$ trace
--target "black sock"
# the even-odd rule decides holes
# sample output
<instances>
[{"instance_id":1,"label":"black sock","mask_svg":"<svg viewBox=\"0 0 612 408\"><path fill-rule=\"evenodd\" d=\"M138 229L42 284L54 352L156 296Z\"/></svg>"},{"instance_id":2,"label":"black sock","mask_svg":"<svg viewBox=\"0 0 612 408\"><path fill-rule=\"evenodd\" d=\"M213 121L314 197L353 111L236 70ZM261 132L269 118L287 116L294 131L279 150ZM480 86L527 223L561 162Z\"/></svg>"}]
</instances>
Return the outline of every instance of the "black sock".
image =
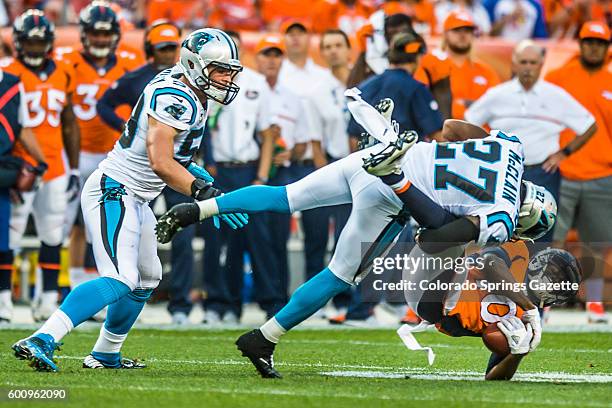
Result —
<instances>
[{"instance_id":1,"label":"black sock","mask_svg":"<svg viewBox=\"0 0 612 408\"><path fill-rule=\"evenodd\" d=\"M11 280L13 264L13 253L10 249L9 251L0 251L0 291L5 290L11 290Z\"/></svg>"},{"instance_id":2,"label":"black sock","mask_svg":"<svg viewBox=\"0 0 612 408\"><path fill-rule=\"evenodd\" d=\"M56 246L50 246L44 243L42 243L39 255L39 264L42 270L43 280L43 292L58 290L58 279L60 267L60 258L61 244Z\"/></svg>"}]
</instances>

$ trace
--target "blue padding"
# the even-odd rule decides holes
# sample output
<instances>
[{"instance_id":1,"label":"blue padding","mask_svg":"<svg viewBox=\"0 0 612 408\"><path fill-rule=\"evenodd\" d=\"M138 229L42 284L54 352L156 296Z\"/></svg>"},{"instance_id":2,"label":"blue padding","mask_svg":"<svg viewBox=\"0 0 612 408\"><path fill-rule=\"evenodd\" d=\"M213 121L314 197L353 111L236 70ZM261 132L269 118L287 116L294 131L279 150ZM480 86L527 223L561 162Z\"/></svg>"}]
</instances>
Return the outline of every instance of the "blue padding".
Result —
<instances>
[{"instance_id":1,"label":"blue padding","mask_svg":"<svg viewBox=\"0 0 612 408\"><path fill-rule=\"evenodd\" d=\"M101 277L81 284L71 291L59 308L71 319L74 327L93 316L106 306L115 302L131 292L131 289L125 284L115 279L106 277Z\"/></svg>"},{"instance_id":2,"label":"blue padding","mask_svg":"<svg viewBox=\"0 0 612 408\"><path fill-rule=\"evenodd\" d=\"M153 290L151 289L136 289L130 293L109 306L105 323L104 325L107 331L116 334L127 334L136 321L146 302L150 297Z\"/></svg>"},{"instance_id":3,"label":"blue padding","mask_svg":"<svg viewBox=\"0 0 612 408\"><path fill-rule=\"evenodd\" d=\"M283 213L289 213L290 210L285 186L248 186L216 198L217 203L220 213L248 212L248 213L268 211Z\"/></svg>"},{"instance_id":4,"label":"blue padding","mask_svg":"<svg viewBox=\"0 0 612 408\"><path fill-rule=\"evenodd\" d=\"M279 311L275 316L276 320L285 330L289 330L309 317L321 308L332 298L347 289L351 286L337 277L327 268L325 269L300 286L293 294L288 304Z\"/></svg>"}]
</instances>

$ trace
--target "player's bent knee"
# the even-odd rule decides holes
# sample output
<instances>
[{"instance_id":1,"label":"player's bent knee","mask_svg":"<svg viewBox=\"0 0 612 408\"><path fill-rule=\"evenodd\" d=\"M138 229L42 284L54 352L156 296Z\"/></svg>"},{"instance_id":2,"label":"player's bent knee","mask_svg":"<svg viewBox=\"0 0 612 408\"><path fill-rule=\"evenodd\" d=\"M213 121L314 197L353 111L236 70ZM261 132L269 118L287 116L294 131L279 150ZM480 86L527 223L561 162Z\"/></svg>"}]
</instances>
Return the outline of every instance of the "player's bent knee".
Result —
<instances>
[{"instance_id":1,"label":"player's bent knee","mask_svg":"<svg viewBox=\"0 0 612 408\"><path fill-rule=\"evenodd\" d=\"M139 288L135 288L132 292L128 294L129 297L138 302L145 303L151 296L154 289Z\"/></svg>"}]
</instances>

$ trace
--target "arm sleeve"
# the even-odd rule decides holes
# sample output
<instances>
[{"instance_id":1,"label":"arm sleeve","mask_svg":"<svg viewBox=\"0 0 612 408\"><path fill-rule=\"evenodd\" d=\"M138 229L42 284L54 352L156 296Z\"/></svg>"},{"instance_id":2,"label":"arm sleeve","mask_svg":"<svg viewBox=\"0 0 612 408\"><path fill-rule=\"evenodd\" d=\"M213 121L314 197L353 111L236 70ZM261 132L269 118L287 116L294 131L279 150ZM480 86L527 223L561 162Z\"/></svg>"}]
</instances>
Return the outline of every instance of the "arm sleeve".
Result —
<instances>
[{"instance_id":1,"label":"arm sleeve","mask_svg":"<svg viewBox=\"0 0 612 408\"><path fill-rule=\"evenodd\" d=\"M567 92L561 88L557 87L559 94L555 104L556 109L559 109L557 116L563 123L567 127L574 131L576 134L581 135L589 129L595 122L594 116L587 110Z\"/></svg>"},{"instance_id":2,"label":"arm sleeve","mask_svg":"<svg viewBox=\"0 0 612 408\"><path fill-rule=\"evenodd\" d=\"M535 1L531 1L537 11L537 15L535 24L534 29L533 38L548 38L548 34L544 17L544 13L542 7L540 3Z\"/></svg>"},{"instance_id":3,"label":"arm sleeve","mask_svg":"<svg viewBox=\"0 0 612 408\"><path fill-rule=\"evenodd\" d=\"M497 365L502 361L505 357L498 355L494 353L491 353L487 366L486 373L487 374Z\"/></svg>"},{"instance_id":4,"label":"arm sleeve","mask_svg":"<svg viewBox=\"0 0 612 408\"><path fill-rule=\"evenodd\" d=\"M146 105L146 113L159 121L180 131L184 131L190 128L196 122L198 113L197 104L193 96L179 88L172 88L166 87L152 90L150 99Z\"/></svg>"},{"instance_id":5,"label":"arm sleeve","mask_svg":"<svg viewBox=\"0 0 612 408\"><path fill-rule=\"evenodd\" d=\"M423 85L418 87L410 101L411 111L414 122L417 126L419 135L425 137L442 129L443 123L442 118L438 109L438 105L429 90Z\"/></svg>"},{"instance_id":6,"label":"arm sleeve","mask_svg":"<svg viewBox=\"0 0 612 408\"><path fill-rule=\"evenodd\" d=\"M21 81L18 85L19 89L19 102L18 121L23 127L27 127L27 120L29 115L28 112L27 104L25 96L25 90Z\"/></svg>"},{"instance_id":7,"label":"arm sleeve","mask_svg":"<svg viewBox=\"0 0 612 408\"><path fill-rule=\"evenodd\" d=\"M115 113L115 108L123 104L127 103L126 98L130 91L126 83L121 78L107 89L98 102L96 107L100 117L101 117L102 121L112 128L120 132L123 130L124 120Z\"/></svg>"},{"instance_id":8,"label":"arm sleeve","mask_svg":"<svg viewBox=\"0 0 612 408\"><path fill-rule=\"evenodd\" d=\"M478 228L467 218L463 217L449 223L437 229L426 230L421 233L419 239L419 246L424 252L432 254L437 253L458 245L467 243L478 238Z\"/></svg>"},{"instance_id":9,"label":"arm sleeve","mask_svg":"<svg viewBox=\"0 0 612 408\"><path fill-rule=\"evenodd\" d=\"M491 91L489 90L482 96L477 100L466 110L465 115L465 120L469 122L478 126L481 126L489 122L491 118L491 113L489 110L490 104L493 103Z\"/></svg>"}]
</instances>

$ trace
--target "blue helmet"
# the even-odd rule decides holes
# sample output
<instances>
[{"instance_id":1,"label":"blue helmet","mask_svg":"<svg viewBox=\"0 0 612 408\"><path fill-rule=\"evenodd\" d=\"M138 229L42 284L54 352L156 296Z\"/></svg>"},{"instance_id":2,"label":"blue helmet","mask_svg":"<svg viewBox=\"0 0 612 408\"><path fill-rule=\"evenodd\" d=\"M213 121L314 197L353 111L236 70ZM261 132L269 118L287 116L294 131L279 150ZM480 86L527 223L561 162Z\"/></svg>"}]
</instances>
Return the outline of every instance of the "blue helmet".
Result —
<instances>
[{"instance_id":1,"label":"blue helmet","mask_svg":"<svg viewBox=\"0 0 612 408\"><path fill-rule=\"evenodd\" d=\"M117 16L108 3L104 1L94 1L81 11L79 18L81 41L86 52L95 58L106 58L114 52L118 44L120 37L120 28ZM110 41L103 43L91 43L86 34L93 33L101 33L101 32L110 34Z\"/></svg>"}]
</instances>

